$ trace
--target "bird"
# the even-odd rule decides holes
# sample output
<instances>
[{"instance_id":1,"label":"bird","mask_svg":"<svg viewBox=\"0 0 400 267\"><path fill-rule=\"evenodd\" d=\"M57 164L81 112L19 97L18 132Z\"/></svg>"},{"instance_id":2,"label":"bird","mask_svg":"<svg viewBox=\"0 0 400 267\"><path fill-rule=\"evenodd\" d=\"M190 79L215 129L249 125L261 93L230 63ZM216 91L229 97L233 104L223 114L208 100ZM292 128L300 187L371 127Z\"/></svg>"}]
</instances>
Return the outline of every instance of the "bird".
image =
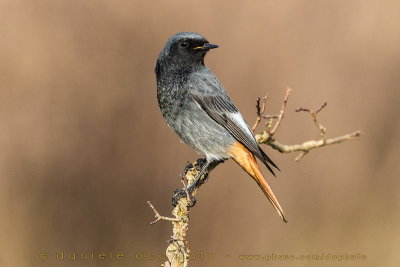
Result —
<instances>
[{"instance_id":1,"label":"bird","mask_svg":"<svg viewBox=\"0 0 400 267\"><path fill-rule=\"evenodd\" d=\"M204 63L205 55L211 50L220 46L212 44L201 34L193 32L181 32L170 37L161 51L157 60L155 68L158 104L163 117L170 128L180 137L181 141L191 147L200 154L205 156L206 161L192 185L196 183L212 162L223 161L231 158L255 180L284 222L287 222L284 212L261 171L256 160L257 157L275 177L272 167L280 170L277 166L266 154L261 148L243 117L215 75Z\"/></svg>"}]
</instances>

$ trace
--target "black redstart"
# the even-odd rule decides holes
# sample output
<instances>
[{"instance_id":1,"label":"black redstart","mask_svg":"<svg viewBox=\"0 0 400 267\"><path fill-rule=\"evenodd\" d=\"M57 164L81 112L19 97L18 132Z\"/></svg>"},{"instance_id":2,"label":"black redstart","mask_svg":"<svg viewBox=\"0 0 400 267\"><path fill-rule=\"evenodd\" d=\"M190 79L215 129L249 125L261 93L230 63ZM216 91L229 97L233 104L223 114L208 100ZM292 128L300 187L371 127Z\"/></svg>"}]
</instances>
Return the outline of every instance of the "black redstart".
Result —
<instances>
[{"instance_id":1,"label":"black redstart","mask_svg":"<svg viewBox=\"0 0 400 267\"><path fill-rule=\"evenodd\" d=\"M200 34L191 32L182 32L173 36L167 41L158 58L155 69L157 84L157 91L158 103L163 116L167 123L180 137L182 141L206 157L206 162L203 166L196 180L200 177L212 162L233 158L258 184L283 220L287 222L283 211L278 201L260 170L256 161L255 157L262 161L273 174L270 164L279 170L276 166L260 147L242 116L215 75L204 63L204 57L209 50L219 46L211 44Z\"/></svg>"}]
</instances>

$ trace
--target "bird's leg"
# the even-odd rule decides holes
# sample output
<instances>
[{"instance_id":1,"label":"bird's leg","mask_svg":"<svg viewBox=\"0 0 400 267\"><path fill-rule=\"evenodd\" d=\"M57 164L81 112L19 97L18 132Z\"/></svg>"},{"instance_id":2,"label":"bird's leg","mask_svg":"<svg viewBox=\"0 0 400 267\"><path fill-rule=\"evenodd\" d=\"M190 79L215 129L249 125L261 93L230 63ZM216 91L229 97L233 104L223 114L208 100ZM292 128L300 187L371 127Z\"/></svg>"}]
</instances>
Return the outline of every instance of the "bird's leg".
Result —
<instances>
[{"instance_id":1,"label":"bird's leg","mask_svg":"<svg viewBox=\"0 0 400 267\"><path fill-rule=\"evenodd\" d=\"M209 160L206 160L206 161L203 165L195 180L188 186L188 190L190 194L194 189L200 185L200 182L204 182L203 183L207 180L201 180L202 175L204 174L208 167L211 163L213 161ZM207 175L205 175L204 178L207 179Z\"/></svg>"},{"instance_id":2,"label":"bird's leg","mask_svg":"<svg viewBox=\"0 0 400 267\"><path fill-rule=\"evenodd\" d=\"M187 188L188 193L191 200L191 204L190 205L191 207L195 205L196 201L194 197L191 194L195 188L196 188L201 184L205 182L207 178L207 174L205 175L203 181L201 178L206 171L209 166L212 162L212 161L206 159L201 168L195 179ZM172 201L173 206L176 206L180 198L186 197L186 190L185 188L183 189L176 189ZM186 168L185 172L187 172L190 168L191 167L187 168ZM204 161L204 159L201 160Z\"/></svg>"}]
</instances>

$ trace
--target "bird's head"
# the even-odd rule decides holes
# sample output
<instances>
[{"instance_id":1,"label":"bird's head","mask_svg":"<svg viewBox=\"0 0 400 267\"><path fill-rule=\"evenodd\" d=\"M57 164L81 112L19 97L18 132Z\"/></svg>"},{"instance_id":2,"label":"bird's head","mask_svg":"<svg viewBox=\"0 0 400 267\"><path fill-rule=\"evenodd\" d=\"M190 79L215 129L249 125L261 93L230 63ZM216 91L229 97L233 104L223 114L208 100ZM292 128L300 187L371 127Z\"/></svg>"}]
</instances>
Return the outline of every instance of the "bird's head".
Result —
<instances>
[{"instance_id":1,"label":"bird's head","mask_svg":"<svg viewBox=\"0 0 400 267\"><path fill-rule=\"evenodd\" d=\"M182 32L172 36L167 42L160 54L159 58L167 58L178 61L186 65L204 64L203 60L206 53L211 49L217 48L218 45L211 44L201 35L197 33L191 32Z\"/></svg>"}]
</instances>

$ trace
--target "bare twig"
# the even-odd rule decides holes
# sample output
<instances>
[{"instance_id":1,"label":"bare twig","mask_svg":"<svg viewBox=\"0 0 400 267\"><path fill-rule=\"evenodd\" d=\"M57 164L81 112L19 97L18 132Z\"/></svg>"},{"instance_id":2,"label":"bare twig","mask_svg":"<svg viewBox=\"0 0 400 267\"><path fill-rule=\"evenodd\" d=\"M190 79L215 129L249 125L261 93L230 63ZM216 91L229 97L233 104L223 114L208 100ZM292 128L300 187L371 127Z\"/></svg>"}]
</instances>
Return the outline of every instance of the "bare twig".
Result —
<instances>
[{"instance_id":1,"label":"bare twig","mask_svg":"<svg viewBox=\"0 0 400 267\"><path fill-rule=\"evenodd\" d=\"M303 151L295 158L295 162L297 162L304 156L308 153L310 152L306 151Z\"/></svg>"},{"instance_id":2,"label":"bare twig","mask_svg":"<svg viewBox=\"0 0 400 267\"><path fill-rule=\"evenodd\" d=\"M286 106L291 90L290 88L287 88L283 104L281 110L274 127L272 129L269 133L270 137L272 137L275 133L280 124L282 119L283 119Z\"/></svg>"},{"instance_id":3,"label":"bare twig","mask_svg":"<svg viewBox=\"0 0 400 267\"><path fill-rule=\"evenodd\" d=\"M327 102L326 102L316 111L314 111L306 108L302 108L302 107L294 111L298 112L305 111L309 113L312 117L314 123L319 129L321 133L321 137L324 139L325 139L326 129L324 126L317 121L317 115L321 110L327 106Z\"/></svg>"},{"instance_id":4,"label":"bare twig","mask_svg":"<svg viewBox=\"0 0 400 267\"><path fill-rule=\"evenodd\" d=\"M163 216L162 217L159 213L155 208L150 201L147 201L147 202L149 206L153 211L155 213L155 217L158 218L154 221L150 222L150 224L154 224L159 221L161 220L168 221L177 222L181 219L177 218L172 218Z\"/></svg>"},{"instance_id":5,"label":"bare twig","mask_svg":"<svg viewBox=\"0 0 400 267\"><path fill-rule=\"evenodd\" d=\"M259 134L255 135L257 141L261 144L266 144L270 146L274 149L282 153L302 152L295 158L296 162L303 158L311 150L317 148L323 147L329 145L340 143L344 141L358 138L361 134L360 130L352 133L340 136L334 138L326 139L326 128L319 122L317 118L317 114L327 106L326 102L322 105L315 111L307 108L300 108L295 111L297 112L304 111L310 114L312 118L314 123L319 130L321 134L321 139L317 140L312 140L304 142L300 144L290 145L284 145L277 141L273 136L280 124L284 115L286 105L290 92L290 88L286 92L285 99L278 117L273 128L271 126L273 122L272 121L274 117L269 117L269 121L266 126L265 130Z\"/></svg>"},{"instance_id":6,"label":"bare twig","mask_svg":"<svg viewBox=\"0 0 400 267\"><path fill-rule=\"evenodd\" d=\"M256 138L260 143L269 145L274 149L282 153L303 152L305 152L304 155L299 156L294 160L298 161L306 154L311 150L317 148L340 143L344 141L349 140L357 139L361 134L360 130L355 132L341 136L325 140L321 139L317 140L312 140L304 142L300 144L290 145L284 145L273 139L267 140L260 135L256 135Z\"/></svg>"},{"instance_id":7,"label":"bare twig","mask_svg":"<svg viewBox=\"0 0 400 267\"><path fill-rule=\"evenodd\" d=\"M262 116L265 110L266 101L267 101L269 94L267 93L262 99L262 104L260 107L260 98L257 98L256 102L257 116L256 121L251 130L252 130L253 133L260 122L262 118L265 118L265 116Z\"/></svg>"},{"instance_id":8,"label":"bare twig","mask_svg":"<svg viewBox=\"0 0 400 267\"><path fill-rule=\"evenodd\" d=\"M275 119L279 118L279 115L265 115L264 114L263 119Z\"/></svg>"},{"instance_id":9,"label":"bare twig","mask_svg":"<svg viewBox=\"0 0 400 267\"><path fill-rule=\"evenodd\" d=\"M316 114L318 114L321 110L327 106L327 102L326 102L322 105L321 106L315 113Z\"/></svg>"}]
</instances>

